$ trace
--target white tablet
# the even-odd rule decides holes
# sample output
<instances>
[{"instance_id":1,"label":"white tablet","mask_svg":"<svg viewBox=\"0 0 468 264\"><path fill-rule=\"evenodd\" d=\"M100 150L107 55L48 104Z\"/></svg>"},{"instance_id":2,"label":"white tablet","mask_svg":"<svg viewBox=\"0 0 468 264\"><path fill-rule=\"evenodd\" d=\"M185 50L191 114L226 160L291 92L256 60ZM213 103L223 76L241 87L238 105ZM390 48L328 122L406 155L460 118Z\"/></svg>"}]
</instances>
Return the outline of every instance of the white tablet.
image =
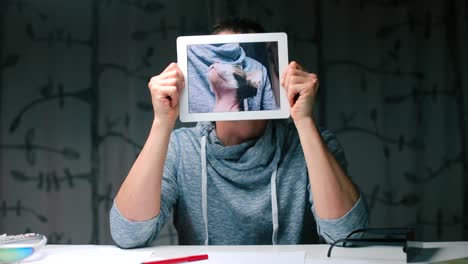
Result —
<instances>
[{"instance_id":1,"label":"white tablet","mask_svg":"<svg viewBox=\"0 0 468 264\"><path fill-rule=\"evenodd\" d=\"M279 76L287 66L288 60L287 35L283 33L260 33L252 34L209 35L197 36L182 36L177 38L177 56L178 64L184 75L186 85L183 90L179 101L180 113L180 120L183 122L235 120L272 119L286 118L290 117L290 110L285 91L280 85Z\"/></svg>"}]
</instances>

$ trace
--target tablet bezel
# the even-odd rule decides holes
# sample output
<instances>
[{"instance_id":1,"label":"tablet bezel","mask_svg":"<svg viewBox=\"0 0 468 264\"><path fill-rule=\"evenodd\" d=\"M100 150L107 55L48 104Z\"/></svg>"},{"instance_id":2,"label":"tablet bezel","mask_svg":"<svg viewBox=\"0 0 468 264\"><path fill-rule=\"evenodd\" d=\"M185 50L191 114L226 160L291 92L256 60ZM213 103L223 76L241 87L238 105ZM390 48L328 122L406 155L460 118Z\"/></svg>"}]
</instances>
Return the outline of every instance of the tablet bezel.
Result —
<instances>
[{"instance_id":1,"label":"tablet bezel","mask_svg":"<svg viewBox=\"0 0 468 264\"><path fill-rule=\"evenodd\" d=\"M181 36L177 38L177 57L178 65L182 72L187 81L187 47L188 45L207 44L242 43L265 42L277 42L278 46L278 58L279 74L281 75L288 65L288 56L287 37L286 33L261 33L239 34L217 35ZM242 111L236 112L220 112L198 113L190 113L189 110L188 82L186 81L180 97L179 106L179 117L182 122L213 121L251 120L272 119L276 119L289 118L290 114L290 108L285 91L279 82L279 88L280 104L279 109L275 110Z\"/></svg>"}]
</instances>

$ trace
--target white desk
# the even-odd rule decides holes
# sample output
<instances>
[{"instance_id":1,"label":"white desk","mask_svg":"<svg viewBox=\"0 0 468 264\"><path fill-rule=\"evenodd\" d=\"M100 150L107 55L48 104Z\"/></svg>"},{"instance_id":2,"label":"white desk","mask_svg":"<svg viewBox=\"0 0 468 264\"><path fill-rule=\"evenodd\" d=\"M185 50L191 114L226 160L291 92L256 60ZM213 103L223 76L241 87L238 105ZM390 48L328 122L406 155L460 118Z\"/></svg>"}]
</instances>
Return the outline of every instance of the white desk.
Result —
<instances>
[{"instance_id":1,"label":"white desk","mask_svg":"<svg viewBox=\"0 0 468 264\"><path fill-rule=\"evenodd\" d=\"M306 256L305 264L320 263L406 263L406 256L401 247L383 246L358 247L354 248L342 248L338 247L333 249L332 258L328 259L326 255L329 245L302 245L280 246L162 246L128 250L120 249L114 246L72 245L48 245L28 259L20 263L37 264L46 264L65 263L69 264L80 263L107 263L116 264L121 263L138 264L149 257L154 252L153 256L164 258L169 258L182 255L190 255L200 253L221 252L273 252L296 251L304 251ZM428 251L422 253L420 257L425 257L425 261L419 261L415 263L423 263L439 261L458 258L468 257L468 242L427 242L421 243L420 247Z\"/></svg>"}]
</instances>

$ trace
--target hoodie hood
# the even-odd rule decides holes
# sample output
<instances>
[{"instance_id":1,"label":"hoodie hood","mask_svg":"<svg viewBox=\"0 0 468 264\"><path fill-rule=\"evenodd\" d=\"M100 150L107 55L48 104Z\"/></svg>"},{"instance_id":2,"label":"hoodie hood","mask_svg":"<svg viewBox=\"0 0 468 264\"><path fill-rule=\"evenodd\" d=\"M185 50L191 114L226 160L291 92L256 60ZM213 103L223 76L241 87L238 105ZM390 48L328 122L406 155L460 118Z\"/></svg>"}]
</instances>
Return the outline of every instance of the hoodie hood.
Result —
<instances>
[{"instance_id":1,"label":"hoodie hood","mask_svg":"<svg viewBox=\"0 0 468 264\"><path fill-rule=\"evenodd\" d=\"M273 232L272 237L272 244L277 244L278 222L278 210L276 184L277 170L281 156L281 149L285 139L287 124L282 121L269 121L262 136L258 139L250 140L241 144L233 146L223 146L216 134L213 123L209 122L202 122L198 124L197 129L200 135L202 173L202 207L205 230L205 245L209 244L207 195L207 163L214 171L222 171L223 173L217 174L224 180L221 182L229 182L240 192L258 188L269 188L270 190Z\"/></svg>"},{"instance_id":2,"label":"hoodie hood","mask_svg":"<svg viewBox=\"0 0 468 264\"><path fill-rule=\"evenodd\" d=\"M247 141L238 145L230 146L224 146L217 136L213 122L200 122L197 127L201 137L206 135L206 148L207 158L212 168L218 171L223 171L222 177L236 184L238 188L252 188L252 185L257 186L260 184L269 184L271 173L280 161L281 151L284 142L286 130L286 122L282 120L269 121L262 136L258 138Z\"/></svg>"}]
</instances>

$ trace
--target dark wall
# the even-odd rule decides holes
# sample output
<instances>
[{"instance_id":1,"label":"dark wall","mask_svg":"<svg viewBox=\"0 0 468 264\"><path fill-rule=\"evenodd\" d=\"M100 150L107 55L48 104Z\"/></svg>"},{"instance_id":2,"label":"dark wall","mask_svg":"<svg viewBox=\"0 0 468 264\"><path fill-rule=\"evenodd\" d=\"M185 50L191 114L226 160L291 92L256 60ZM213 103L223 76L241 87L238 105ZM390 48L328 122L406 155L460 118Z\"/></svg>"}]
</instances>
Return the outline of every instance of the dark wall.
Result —
<instances>
[{"instance_id":1,"label":"dark wall","mask_svg":"<svg viewBox=\"0 0 468 264\"><path fill-rule=\"evenodd\" d=\"M175 37L183 35L206 34L213 23L230 16L246 16L257 20L269 30L288 33L289 60L296 60L308 70L319 74L320 86L316 115L319 123L335 132L343 145L349 161L349 174L366 195L371 215L370 224L375 227L414 226L420 240L468 240L468 194L467 139L468 33L468 3L464 1L393 1L371 0L349 1L276 1L270 0L202 1L106 0L66 1L0 0L0 233L20 233L31 231L47 234L51 243L111 243L108 227L108 212L116 192L145 141L153 116L147 84L150 77L162 71L167 64L176 60ZM173 244L177 242L174 228L169 224L156 243Z\"/></svg>"}]
</instances>

